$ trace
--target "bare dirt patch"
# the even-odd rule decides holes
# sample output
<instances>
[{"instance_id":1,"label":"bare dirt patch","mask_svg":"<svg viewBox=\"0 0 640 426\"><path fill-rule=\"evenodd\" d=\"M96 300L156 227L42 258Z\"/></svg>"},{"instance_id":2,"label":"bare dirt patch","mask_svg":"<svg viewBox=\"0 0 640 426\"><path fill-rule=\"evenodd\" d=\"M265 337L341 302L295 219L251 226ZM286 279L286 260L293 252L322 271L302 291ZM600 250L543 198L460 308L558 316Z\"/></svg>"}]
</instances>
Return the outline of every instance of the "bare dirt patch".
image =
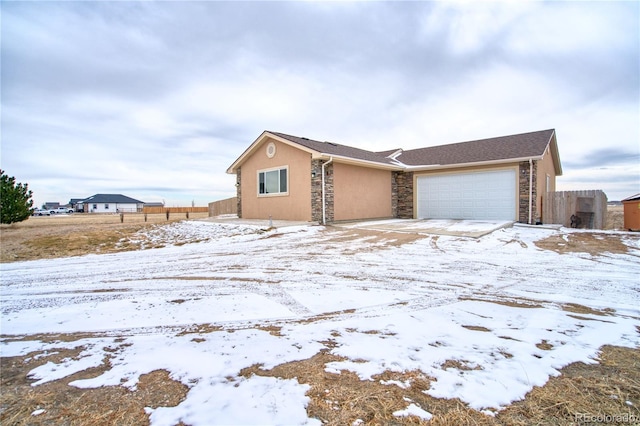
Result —
<instances>
[{"instance_id":1,"label":"bare dirt patch","mask_svg":"<svg viewBox=\"0 0 640 426\"><path fill-rule=\"evenodd\" d=\"M485 327L480 326L468 325L462 325L462 327L473 331L488 332L492 331L491 330Z\"/></svg>"},{"instance_id":2,"label":"bare dirt patch","mask_svg":"<svg viewBox=\"0 0 640 426\"><path fill-rule=\"evenodd\" d=\"M579 314L587 314L603 316L609 316L614 314L615 310L610 308L606 308L601 310L594 309L583 305L572 303L562 304L562 309L565 311L574 313Z\"/></svg>"},{"instance_id":3,"label":"bare dirt patch","mask_svg":"<svg viewBox=\"0 0 640 426\"><path fill-rule=\"evenodd\" d=\"M351 229L335 227L328 227L328 234L331 238L331 242L346 242L356 240L365 239L373 245L380 244L387 246L399 246L422 239L427 238L428 236L415 233L411 233L387 231L380 231L365 229Z\"/></svg>"},{"instance_id":4,"label":"bare dirt patch","mask_svg":"<svg viewBox=\"0 0 640 426\"><path fill-rule=\"evenodd\" d=\"M595 232L578 232L559 235L553 235L535 242L536 246L542 249L554 251L561 254L568 253L587 253L593 256L600 255L604 253L624 254L628 253L628 246L621 241L622 235L601 233Z\"/></svg>"},{"instance_id":5,"label":"bare dirt patch","mask_svg":"<svg viewBox=\"0 0 640 426\"><path fill-rule=\"evenodd\" d=\"M473 297L460 297L459 300L462 301L479 301L487 303L492 303L504 306L529 309L541 308L545 307L538 301L537 301L520 297L513 297L509 300L502 300L493 298Z\"/></svg>"}]
</instances>

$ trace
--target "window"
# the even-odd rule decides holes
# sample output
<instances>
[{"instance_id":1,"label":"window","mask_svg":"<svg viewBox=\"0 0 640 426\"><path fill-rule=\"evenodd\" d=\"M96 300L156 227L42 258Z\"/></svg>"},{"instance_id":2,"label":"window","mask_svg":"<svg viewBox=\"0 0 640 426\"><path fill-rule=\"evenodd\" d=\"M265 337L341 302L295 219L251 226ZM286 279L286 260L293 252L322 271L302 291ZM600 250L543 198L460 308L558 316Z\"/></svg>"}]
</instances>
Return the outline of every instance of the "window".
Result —
<instances>
[{"instance_id":1,"label":"window","mask_svg":"<svg viewBox=\"0 0 640 426\"><path fill-rule=\"evenodd\" d=\"M93 204L93 210L96 210L97 208L97 204Z\"/></svg>"},{"instance_id":2,"label":"window","mask_svg":"<svg viewBox=\"0 0 640 426\"><path fill-rule=\"evenodd\" d=\"M105 203L104 207L106 211L107 210L109 209L109 204Z\"/></svg>"},{"instance_id":3,"label":"window","mask_svg":"<svg viewBox=\"0 0 640 426\"><path fill-rule=\"evenodd\" d=\"M277 169L258 171L258 195L284 195L288 194L288 167Z\"/></svg>"}]
</instances>

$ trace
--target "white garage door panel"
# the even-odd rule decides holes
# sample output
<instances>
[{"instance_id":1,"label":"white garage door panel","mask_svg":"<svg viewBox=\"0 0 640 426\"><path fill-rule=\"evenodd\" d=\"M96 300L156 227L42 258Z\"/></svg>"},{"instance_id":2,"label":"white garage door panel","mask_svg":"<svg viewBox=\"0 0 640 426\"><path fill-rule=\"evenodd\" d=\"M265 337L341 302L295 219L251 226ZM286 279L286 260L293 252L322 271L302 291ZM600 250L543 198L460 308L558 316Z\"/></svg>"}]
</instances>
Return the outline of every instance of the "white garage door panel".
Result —
<instances>
[{"instance_id":1,"label":"white garage door panel","mask_svg":"<svg viewBox=\"0 0 640 426\"><path fill-rule=\"evenodd\" d=\"M516 204L516 170L501 170L497 171L437 175L429 176L421 176L417 178L418 218L449 219L500 220L515 220Z\"/></svg>"}]
</instances>

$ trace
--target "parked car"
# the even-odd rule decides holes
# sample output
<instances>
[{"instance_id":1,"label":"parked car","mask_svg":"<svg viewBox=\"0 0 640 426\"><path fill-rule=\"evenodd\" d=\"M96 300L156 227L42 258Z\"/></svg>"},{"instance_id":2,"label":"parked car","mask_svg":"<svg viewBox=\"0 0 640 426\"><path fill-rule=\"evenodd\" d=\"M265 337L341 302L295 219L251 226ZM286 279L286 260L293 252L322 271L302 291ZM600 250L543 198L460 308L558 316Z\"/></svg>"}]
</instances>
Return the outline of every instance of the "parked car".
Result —
<instances>
[{"instance_id":1,"label":"parked car","mask_svg":"<svg viewBox=\"0 0 640 426\"><path fill-rule=\"evenodd\" d=\"M60 207L58 207L58 208L50 210L50 214L69 214L74 212L74 210L70 208Z\"/></svg>"},{"instance_id":2,"label":"parked car","mask_svg":"<svg viewBox=\"0 0 640 426\"><path fill-rule=\"evenodd\" d=\"M33 213L31 214L34 216L50 216L50 214L51 214L49 210L41 209L34 209Z\"/></svg>"}]
</instances>

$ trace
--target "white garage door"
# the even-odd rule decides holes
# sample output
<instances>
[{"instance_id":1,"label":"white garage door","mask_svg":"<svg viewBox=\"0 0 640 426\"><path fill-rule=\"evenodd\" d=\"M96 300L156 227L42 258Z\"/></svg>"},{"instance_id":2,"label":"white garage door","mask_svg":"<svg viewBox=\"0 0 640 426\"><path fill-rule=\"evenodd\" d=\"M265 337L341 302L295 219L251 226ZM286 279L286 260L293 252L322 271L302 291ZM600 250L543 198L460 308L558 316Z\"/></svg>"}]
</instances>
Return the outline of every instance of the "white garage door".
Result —
<instances>
[{"instance_id":1,"label":"white garage door","mask_svg":"<svg viewBox=\"0 0 640 426\"><path fill-rule=\"evenodd\" d=\"M417 218L444 219L499 220L516 220L516 171L512 169L496 171L422 176L417 177Z\"/></svg>"}]
</instances>

